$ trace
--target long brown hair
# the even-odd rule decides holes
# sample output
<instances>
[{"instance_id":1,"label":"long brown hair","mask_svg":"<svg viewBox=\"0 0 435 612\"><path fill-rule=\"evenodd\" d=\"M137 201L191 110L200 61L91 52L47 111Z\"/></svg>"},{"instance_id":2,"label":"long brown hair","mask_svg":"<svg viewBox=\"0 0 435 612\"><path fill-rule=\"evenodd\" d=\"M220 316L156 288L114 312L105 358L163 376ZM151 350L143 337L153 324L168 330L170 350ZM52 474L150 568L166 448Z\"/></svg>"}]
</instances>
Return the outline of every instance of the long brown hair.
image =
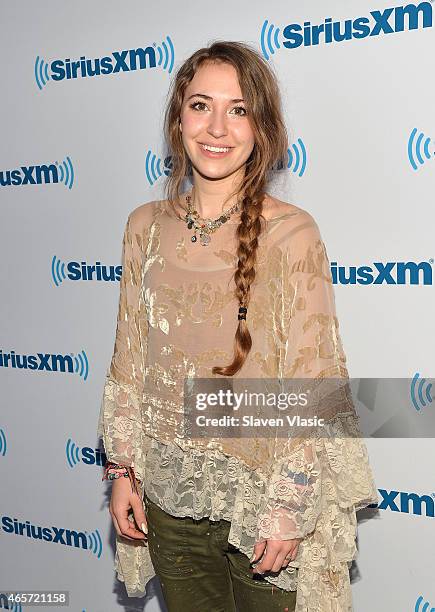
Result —
<instances>
[{"instance_id":1,"label":"long brown hair","mask_svg":"<svg viewBox=\"0 0 435 612\"><path fill-rule=\"evenodd\" d=\"M286 165L288 140L287 133L282 113L280 95L277 79L269 65L255 49L244 43L232 41L215 41L210 46L199 49L188 58L177 71L172 82L164 118L164 133L172 160L172 167L165 186L167 199L171 203L180 202L180 192L183 181L191 172L191 164L183 145L179 124L182 105L186 88L203 62L225 62L232 65L236 70L251 127L254 133L255 141L253 150L245 165L245 175L238 189L232 195L242 196L240 223L236 229L238 265L234 274L235 294L240 306L248 307L250 297L250 288L255 278L256 256L259 236L263 230L261 222L265 189L271 174L277 165ZM234 339L234 355L232 363L226 366L215 366L212 370L213 374L232 376L241 369L252 347L252 341L246 320L240 319Z\"/></svg>"}]
</instances>

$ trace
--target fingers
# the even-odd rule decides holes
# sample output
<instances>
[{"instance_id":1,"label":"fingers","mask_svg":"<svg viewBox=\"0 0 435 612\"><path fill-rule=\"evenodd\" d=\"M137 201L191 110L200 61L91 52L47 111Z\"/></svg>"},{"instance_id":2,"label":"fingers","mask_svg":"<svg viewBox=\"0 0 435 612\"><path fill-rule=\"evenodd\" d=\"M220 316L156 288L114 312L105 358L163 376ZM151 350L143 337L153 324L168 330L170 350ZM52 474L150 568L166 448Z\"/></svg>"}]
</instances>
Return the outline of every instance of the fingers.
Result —
<instances>
[{"instance_id":1,"label":"fingers","mask_svg":"<svg viewBox=\"0 0 435 612\"><path fill-rule=\"evenodd\" d=\"M116 518L113 514L111 514L113 523L117 534L120 536L124 537L129 540L133 540L134 542L134 539L127 536L125 536L122 534L118 524L118 522Z\"/></svg>"},{"instance_id":2,"label":"fingers","mask_svg":"<svg viewBox=\"0 0 435 612\"><path fill-rule=\"evenodd\" d=\"M147 523L141 502L137 495L135 494L124 497L112 497L109 509L117 535L124 537L129 540L147 540L147 535L141 530L138 527L143 525L147 532ZM129 520L128 515L131 507L132 508L134 521Z\"/></svg>"},{"instance_id":3,"label":"fingers","mask_svg":"<svg viewBox=\"0 0 435 612\"><path fill-rule=\"evenodd\" d=\"M142 502L137 495L134 495L131 500L131 506L133 511L133 515L137 526L141 529L141 530L146 536L148 533L148 528L147 521Z\"/></svg>"},{"instance_id":4,"label":"fingers","mask_svg":"<svg viewBox=\"0 0 435 612\"><path fill-rule=\"evenodd\" d=\"M140 540L145 540L147 536L140 530L136 527L134 522L130 521L128 518L128 508L120 508L117 512L116 508L114 511L114 515L117 521L122 535L133 539Z\"/></svg>"},{"instance_id":5,"label":"fingers","mask_svg":"<svg viewBox=\"0 0 435 612\"><path fill-rule=\"evenodd\" d=\"M143 531L139 530L135 527L134 523L128 519L128 510L126 511L123 509L118 511L114 510L111 514L112 518L117 534L129 540L137 541L138 540L146 540L147 538Z\"/></svg>"},{"instance_id":6,"label":"fingers","mask_svg":"<svg viewBox=\"0 0 435 612\"><path fill-rule=\"evenodd\" d=\"M269 540L264 543L265 545L265 550L263 555L260 561L254 569L254 573L263 573L270 570L272 566L275 561L278 551L278 547L281 542Z\"/></svg>"},{"instance_id":7,"label":"fingers","mask_svg":"<svg viewBox=\"0 0 435 612\"><path fill-rule=\"evenodd\" d=\"M290 562L295 560L297 555L300 541L296 540L293 540L294 544L293 549L288 552L284 557L283 564L282 562L282 567L287 567Z\"/></svg>"},{"instance_id":8,"label":"fingers","mask_svg":"<svg viewBox=\"0 0 435 612\"><path fill-rule=\"evenodd\" d=\"M296 557L298 552L299 546L301 540L295 540L295 545L291 554L291 557L289 561L294 561Z\"/></svg>"},{"instance_id":9,"label":"fingers","mask_svg":"<svg viewBox=\"0 0 435 612\"><path fill-rule=\"evenodd\" d=\"M254 549L254 553L250 561L252 563L256 563L262 556L266 547L267 541L263 541L265 542L260 542L255 544Z\"/></svg>"},{"instance_id":10,"label":"fingers","mask_svg":"<svg viewBox=\"0 0 435 612\"><path fill-rule=\"evenodd\" d=\"M112 512L110 512L113 524L114 524L115 530L118 536L126 537L126 539L132 540L134 539L123 535L119 527L118 521L117 520L115 516Z\"/></svg>"},{"instance_id":11,"label":"fingers","mask_svg":"<svg viewBox=\"0 0 435 612\"><path fill-rule=\"evenodd\" d=\"M285 541L275 540L268 540L266 543L266 548L265 553L261 559L260 563L254 568L254 572L263 574L270 571L275 572L279 572L282 567L287 567L288 563L296 558L299 544L299 540L289 540Z\"/></svg>"},{"instance_id":12,"label":"fingers","mask_svg":"<svg viewBox=\"0 0 435 612\"><path fill-rule=\"evenodd\" d=\"M270 571L273 572L279 572L281 568L289 563L290 559L287 560L284 558L290 554L288 552L287 554L285 550L278 553Z\"/></svg>"}]
</instances>

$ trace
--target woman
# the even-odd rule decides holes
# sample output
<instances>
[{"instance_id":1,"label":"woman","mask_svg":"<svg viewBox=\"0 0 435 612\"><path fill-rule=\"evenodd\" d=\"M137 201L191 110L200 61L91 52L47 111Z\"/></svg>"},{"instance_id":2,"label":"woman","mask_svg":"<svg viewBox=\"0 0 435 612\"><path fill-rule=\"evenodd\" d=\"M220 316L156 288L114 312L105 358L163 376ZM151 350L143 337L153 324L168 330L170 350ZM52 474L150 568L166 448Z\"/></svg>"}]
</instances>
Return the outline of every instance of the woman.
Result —
<instances>
[{"instance_id":1,"label":"woman","mask_svg":"<svg viewBox=\"0 0 435 612\"><path fill-rule=\"evenodd\" d=\"M377 501L376 491L351 399L346 391L346 360L339 334L328 256L316 222L308 212L272 197L265 191L274 169L286 162L287 140L276 78L263 58L246 44L232 42L217 42L194 53L176 73L165 116L165 134L173 161L165 200L143 204L130 213L124 234L119 310L114 352L106 378L98 431L102 435L108 460L104 476L113 479L110 511L116 531L116 569L130 596L143 596L148 579L158 575L169 612L284 610L299 612L340 612L352 609L348 567L355 555L356 510ZM187 436L183 426L185 381L205 379L232 390L249 379L270 383L299 378L317 381L317 411L325 419L328 435L253 435L225 436L216 429L206 438ZM343 382L334 394L326 386L333 378ZM182 194L182 182L189 175L193 186Z\"/></svg>"}]
</instances>

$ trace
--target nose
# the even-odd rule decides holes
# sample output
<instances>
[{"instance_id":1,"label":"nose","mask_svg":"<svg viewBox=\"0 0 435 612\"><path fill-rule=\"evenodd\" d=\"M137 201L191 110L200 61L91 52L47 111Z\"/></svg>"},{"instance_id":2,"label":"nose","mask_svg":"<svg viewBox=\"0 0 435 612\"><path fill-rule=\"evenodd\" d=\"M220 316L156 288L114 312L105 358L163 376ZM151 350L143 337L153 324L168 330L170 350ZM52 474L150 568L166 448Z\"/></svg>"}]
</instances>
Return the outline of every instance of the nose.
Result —
<instances>
[{"instance_id":1,"label":"nose","mask_svg":"<svg viewBox=\"0 0 435 612\"><path fill-rule=\"evenodd\" d=\"M208 133L214 137L217 138L227 135L226 117L225 112L220 112L215 110L210 114L210 118L207 130Z\"/></svg>"}]
</instances>

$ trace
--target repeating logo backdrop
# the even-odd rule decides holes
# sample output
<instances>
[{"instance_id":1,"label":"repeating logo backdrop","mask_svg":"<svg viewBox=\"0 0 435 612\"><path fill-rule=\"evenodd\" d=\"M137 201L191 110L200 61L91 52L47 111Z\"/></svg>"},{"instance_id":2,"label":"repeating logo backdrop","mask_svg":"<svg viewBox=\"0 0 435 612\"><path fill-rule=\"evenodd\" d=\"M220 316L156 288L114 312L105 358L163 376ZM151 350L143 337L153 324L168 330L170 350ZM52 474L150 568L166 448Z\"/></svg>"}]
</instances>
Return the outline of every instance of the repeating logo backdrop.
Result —
<instances>
[{"instance_id":1,"label":"repeating logo backdrop","mask_svg":"<svg viewBox=\"0 0 435 612\"><path fill-rule=\"evenodd\" d=\"M279 168L271 192L308 210L316 218L329 253L342 337L352 377L406 377L414 382L384 415L376 386L360 388L359 409L370 419L376 413L376 436L367 441L379 491L379 507L359 511L359 556L351 568L355 610L427 611L435 609L433 571L435 452L431 439L393 438L402 409L417 420L435 408L432 391L434 319L434 204L435 170L433 56L435 46L433 3L368 4L362 0L302 3L220 2L213 5L169 3L163 9L134 0L127 5L79 0L69 7L43 0L35 5L10 4L2 9L2 146L0 150L1 327L0 346L0 474L2 486L0 505L0 609L27 610L25 603L8 603L6 594L13 590L69 590L71 611L94 612L128 609L165 610L157 580L152 580L146 599L129 600L113 573L114 533L108 512L110 485L101 482L105 453L95 435L105 373L113 347L119 286L122 231L129 212L142 203L163 197L164 178L171 172L171 158L162 139L162 120L167 91L176 69L193 50L216 39L243 40L255 46L275 70L280 81L289 136L287 164Z\"/></svg>"}]
</instances>

